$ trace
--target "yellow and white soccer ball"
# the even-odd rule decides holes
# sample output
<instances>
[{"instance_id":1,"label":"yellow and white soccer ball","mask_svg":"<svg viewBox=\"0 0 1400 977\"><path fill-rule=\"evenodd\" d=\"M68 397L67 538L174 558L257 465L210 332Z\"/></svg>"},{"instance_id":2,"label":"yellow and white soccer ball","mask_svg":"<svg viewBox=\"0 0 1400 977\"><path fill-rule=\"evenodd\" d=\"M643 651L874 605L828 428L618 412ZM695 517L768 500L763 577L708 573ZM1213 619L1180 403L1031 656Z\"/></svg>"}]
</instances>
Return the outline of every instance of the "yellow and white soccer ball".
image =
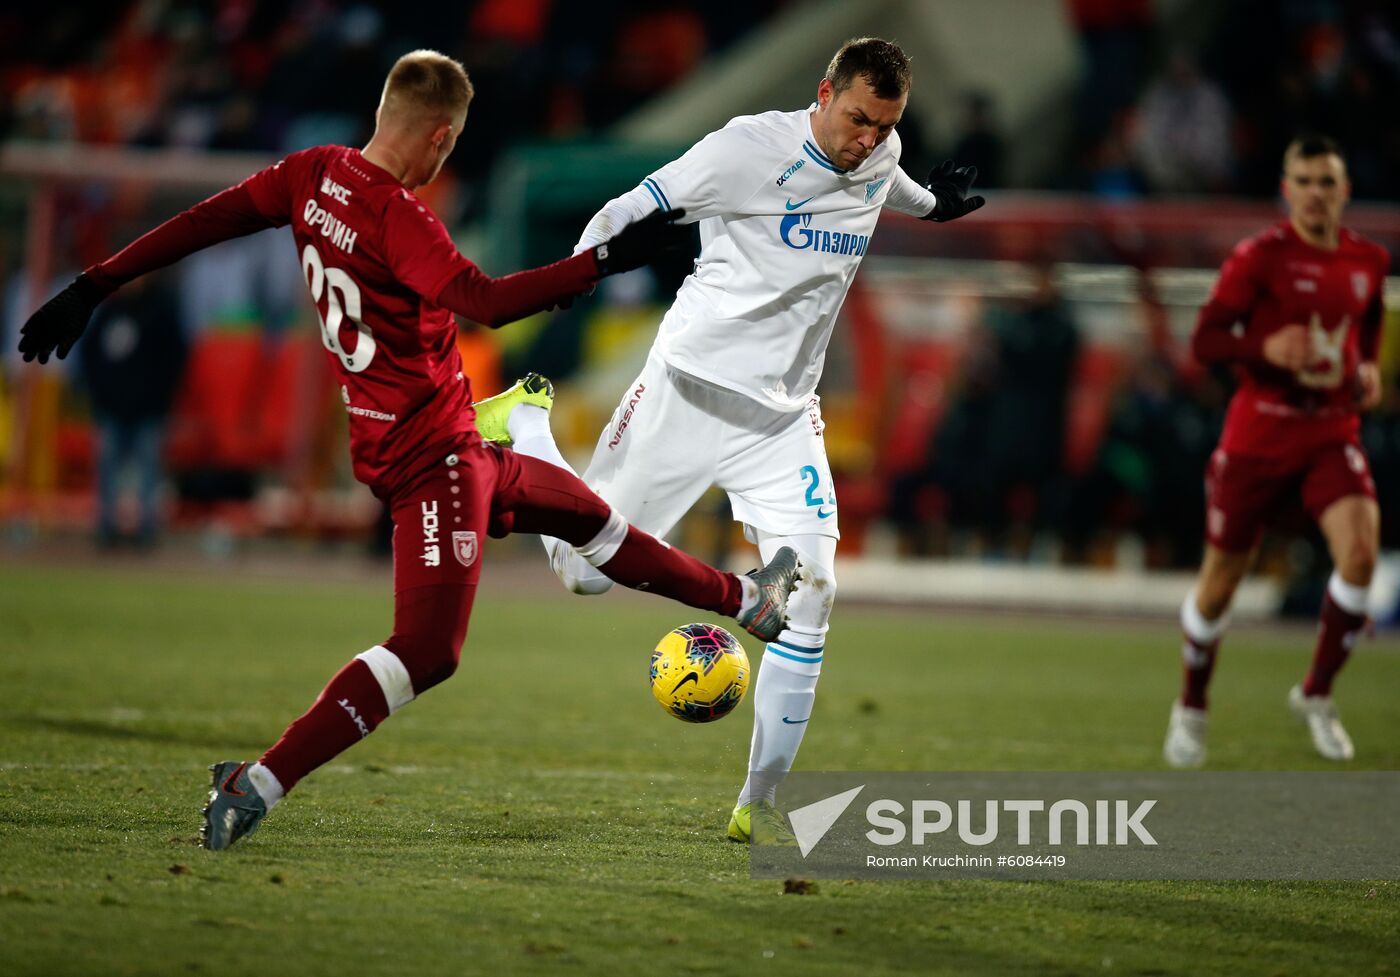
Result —
<instances>
[{"instance_id":1,"label":"yellow and white soccer ball","mask_svg":"<svg viewBox=\"0 0 1400 977\"><path fill-rule=\"evenodd\" d=\"M732 711L742 700L749 684L750 668L746 652L733 634L718 625L695 623L676 628L661 639L652 654L650 664L650 683L654 697L669 714L687 722L702 723L718 720Z\"/></svg>"}]
</instances>

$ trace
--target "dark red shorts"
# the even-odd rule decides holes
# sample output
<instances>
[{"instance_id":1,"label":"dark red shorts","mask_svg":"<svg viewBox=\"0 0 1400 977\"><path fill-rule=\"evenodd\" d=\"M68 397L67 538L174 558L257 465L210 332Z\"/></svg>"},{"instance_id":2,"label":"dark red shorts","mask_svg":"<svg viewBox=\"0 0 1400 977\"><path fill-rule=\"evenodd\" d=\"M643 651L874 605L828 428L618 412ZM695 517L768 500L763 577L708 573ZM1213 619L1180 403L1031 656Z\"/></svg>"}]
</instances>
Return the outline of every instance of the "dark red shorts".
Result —
<instances>
[{"instance_id":1,"label":"dark red shorts","mask_svg":"<svg viewBox=\"0 0 1400 977\"><path fill-rule=\"evenodd\" d=\"M487 536L501 538L513 532L542 533L578 543L589 541L604 525L610 508L569 471L492 444L475 442L432 461L393 492L389 504L394 526L394 592L438 584L474 585L480 576L481 548Z\"/></svg>"},{"instance_id":2,"label":"dark red shorts","mask_svg":"<svg viewBox=\"0 0 1400 977\"><path fill-rule=\"evenodd\" d=\"M1257 546L1265 526L1287 525L1305 512L1315 523L1331 504L1346 496L1359 495L1376 498L1376 491L1364 450L1355 442L1333 442L1316 447L1300 457L1278 458L1232 455L1219 448L1213 454L1206 473L1206 541L1228 552L1245 552Z\"/></svg>"}]
</instances>

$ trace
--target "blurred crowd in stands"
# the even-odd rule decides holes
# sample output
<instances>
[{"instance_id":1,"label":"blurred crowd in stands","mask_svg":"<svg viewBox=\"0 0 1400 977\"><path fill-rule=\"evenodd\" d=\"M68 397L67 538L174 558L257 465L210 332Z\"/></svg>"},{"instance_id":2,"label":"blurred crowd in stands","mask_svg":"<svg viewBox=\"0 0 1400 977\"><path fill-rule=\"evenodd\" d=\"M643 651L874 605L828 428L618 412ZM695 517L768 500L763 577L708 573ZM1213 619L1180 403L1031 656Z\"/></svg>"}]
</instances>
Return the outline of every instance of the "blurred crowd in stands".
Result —
<instances>
[{"instance_id":1,"label":"blurred crowd in stands","mask_svg":"<svg viewBox=\"0 0 1400 977\"><path fill-rule=\"evenodd\" d=\"M526 138L565 138L596 132L678 81L791 0L561 3L556 0L488 0L394 4L346 0L130 0L102 5L59 5L38 17L21 5L0 10L0 134L34 139L285 152L322 142L362 143L385 69L397 52L433 45L462 59L479 84L468 144L449 162L459 177L483 177L502 150ZM1400 127L1388 123L1400 94L1400 15L1389 0L1249 0L1193 5L1195 26L1168 31L1163 4L1149 0L1063 0L1079 46L1080 76L1073 99L1074 133L1057 172L1042 174L1040 185L1120 196L1165 193L1231 193L1269 197L1275 190L1279 148L1300 128L1325 129L1348 148L1357 196L1395 200L1400 162ZM904 134L911 173L943 151L980 166L984 186L1003 186L1008 145L988 92L967 92L946 144L932 148L917 130ZM1203 32L1206 39L1189 47L1180 37Z\"/></svg>"},{"instance_id":2,"label":"blurred crowd in stands","mask_svg":"<svg viewBox=\"0 0 1400 977\"><path fill-rule=\"evenodd\" d=\"M20 4L0 11L0 133L10 138L283 153L322 143L361 145L367 140L385 72L399 54L417 47L434 47L463 60L477 84L470 130L449 163L449 174L464 180L463 206L501 151L526 138L566 138L595 132L674 83L771 13L779 0L563 3L552 0L430 0L409 4L369 3L362 0L131 0L101 5L59 5L37 18Z\"/></svg>"},{"instance_id":3,"label":"blurred crowd in stands","mask_svg":"<svg viewBox=\"0 0 1400 977\"><path fill-rule=\"evenodd\" d=\"M1193 49L1166 37L1153 0L1067 0L1081 45L1082 74L1075 100L1075 136L1059 184L1115 197L1181 193L1271 196L1276 192L1280 149L1300 130L1326 131L1347 149L1355 196L1366 199L1400 200L1400 127L1394 124L1394 108L1400 95L1400 11L1391 0L1235 0L1225 4L1197 5L1212 22L1207 39Z\"/></svg>"}]
</instances>

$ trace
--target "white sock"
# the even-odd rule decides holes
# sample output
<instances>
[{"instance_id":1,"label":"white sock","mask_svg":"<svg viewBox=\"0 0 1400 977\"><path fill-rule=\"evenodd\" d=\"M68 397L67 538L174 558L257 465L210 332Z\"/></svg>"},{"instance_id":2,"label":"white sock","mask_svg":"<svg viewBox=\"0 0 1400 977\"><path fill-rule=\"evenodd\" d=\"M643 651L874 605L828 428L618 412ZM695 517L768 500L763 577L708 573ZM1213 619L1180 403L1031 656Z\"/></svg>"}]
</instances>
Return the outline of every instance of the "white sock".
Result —
<instances>
[{"instance_id":1,"label":"white sock","mask_svg":"<svg viewBox=\"0 0 1400 977\"><path fill-rule=\"evenodd\" d=\"M811 715L823 656L823 635L808 635L788 629L782 632L778 640L767 644L757 677L754 692L754 730L747 778L737 800L740 806L757 800L773 801L778 787L793 764Z\"/></svg>"},{"instance_id":2,"label":"white sock","mask_svg":"<svg viewBox=\"0 0 1400 977\"><path fill-rule=\"evenodd\" d=\"M519 404L512 411L507 420L507 429L513 441L513 449L519 454L545 461L576 474L560 452L554 439L550 425L549 412L540 407L530 404Z\"/></svg>"},{"instance_id":3,"label":"white sock","mask_svg":"<svg viewBox=\"0 0 1400 977\"><path fill-rule=\"evenodd\" d=\"M1352 615L1364 616L1367 612L1368 604L1369 586L1354 585L1345 581L1335 569L1328 582L1328 591L1334 602L1343 610Z\"/></svg>"},{"instance_id":4,"label":"white sock","mask_svg":"<svg viewBox=\"0 0 1400 977\"><path fill-rule=\"evenodd\" d=\"M254 786L264 801L268 812L285 796L285 792L280 782L273 772L260 763L254 763L248 767L247 773Z\"/></svg>"},{"instance_id":5,"label":"white sock","mask_svg":"<svg viewBox=\"0 0 1400 977\"><path fill-rule=\"evenodd\" d=\"M1193 641L1202 645L1208 645L1220 638L1229 625L1229 614L1225 613L1215 620L1209 620L1204 617L1199 609L1196 598L1196 592L1194 588L1187 596L1182 606L1180 620L1184 632Z\"/></svg>"},{"instance_id":6,"label":"white sock","mask_svg":"<svg viewBox=\"0 0 1400 977\"><path fill-rule=\"evenodd\" d=\"M512 448L519 454L547 462L578 475L561 454L552 434L549 411L531 404L520 404L515 407L507 419L507 429L512 439ZM567 542L548 536L540 536L541 540L550 558L551 565L566 587L576 593L601 593L611 588L612 581L574 554L556 551L572 549Z\"/></svg>"}]
</instances>

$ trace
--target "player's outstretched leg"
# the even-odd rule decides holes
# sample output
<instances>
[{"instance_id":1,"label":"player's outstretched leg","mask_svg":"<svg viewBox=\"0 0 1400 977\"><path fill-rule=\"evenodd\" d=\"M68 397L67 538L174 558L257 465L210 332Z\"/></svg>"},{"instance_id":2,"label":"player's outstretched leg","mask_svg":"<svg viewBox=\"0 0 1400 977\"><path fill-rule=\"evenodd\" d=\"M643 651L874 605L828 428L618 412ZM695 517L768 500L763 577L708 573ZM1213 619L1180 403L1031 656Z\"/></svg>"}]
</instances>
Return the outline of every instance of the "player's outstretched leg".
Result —
<instances>
[{"instance_id":1,"label":"player's outstretched leg","mask_svg":"<svg viewBox=\"0 0 1400 977\"><path fill-rule=\"evenodd\" d=\"M789 596L796 585L800 566L796 553L776 551L763 569L741 576L721 571L632 526L573 474L539 460L506 452L506 465L515 469L506 473L510 531L555 536L575 548L583 559L622 586L653 593L734 618L747 630L764 641L777 638L785 625Z\"/></svg>"},{"instance_id":2,"label":"player's outstretched leg","mask_svg":"<svg viewBox=\"0 0 1400 977\"><path fill-rule=\"evenodd\" d=\"M786 546L777 550L763 568L741 576L722 572L628 524L615 510L611 510L603 528L586 542L574 544L581 557L617 583L674 599L696 608L715 611L734 618L746 631L765 641L775 640L786 627L789 598L796 586L801 567L796 552Z\"/></svg>"},{"instance_id":3,"label":"player's outstretched leg","mask_svg":"<svg viewBox=\"0 0 1400 977\"><path fill-rule=\"evenodd\" d=\"M754 728L746 780L740 792L727 830L732 841L771 844L792 844L790 829L773 804L777 789L792 766L813 714L815 691L820 674L828 622L836 591L834 562L837 540L832 537L808 535L782 537L760 532L758 542L762 555L788 548L796 549L803 566L798 585L788 605L788 625L767 643L754 687Z\"/></svg>"}]
</instances>

